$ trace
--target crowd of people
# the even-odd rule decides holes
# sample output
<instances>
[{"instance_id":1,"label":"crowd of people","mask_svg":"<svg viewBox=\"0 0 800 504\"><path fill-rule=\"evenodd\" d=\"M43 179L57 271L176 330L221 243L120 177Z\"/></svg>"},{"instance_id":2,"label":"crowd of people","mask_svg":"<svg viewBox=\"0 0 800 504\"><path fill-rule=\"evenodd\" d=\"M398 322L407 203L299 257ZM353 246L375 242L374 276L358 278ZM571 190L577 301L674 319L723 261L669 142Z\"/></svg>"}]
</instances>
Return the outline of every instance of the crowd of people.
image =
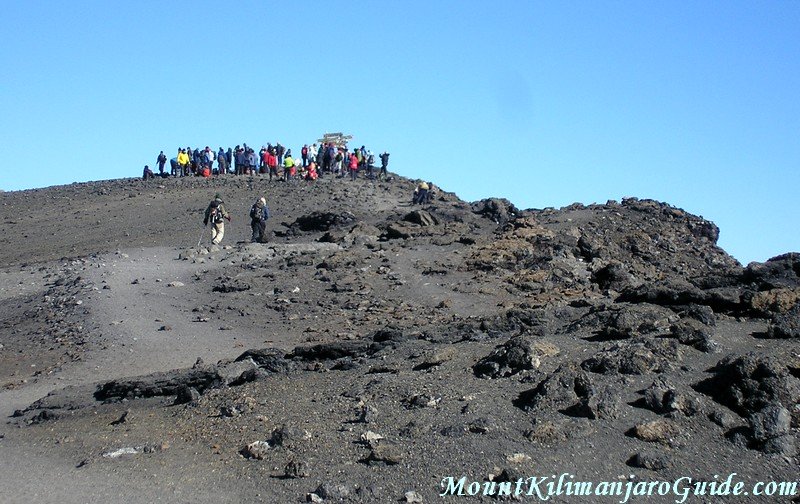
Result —
<instances>
[{"instance_id":1,"label":"crowd of people","mask_svg":"<svg viewBox=\"0 0 800 504\"><path fill-rule=\"evenodd\" d=\"M291 181L297 179L314 181L327 175L356 180L362 172L366 178L384 180L388 178L389 152L385 151L378 156L380 167L376 167L376 156L364 146L351 150L346 146L332 143L306 144L301 148L299 157L295 157L291 150L278 143L270 144L261 147L258 153L246 144L225 150L221 147L216 151L207 146L203 149L178 148L176 156L169 160L162 150L156 158L157 174L147 164L144 168L143 179L196 176L205 177L235 175L268 175L270 180ZM203 222L206 226L211 224L212 244L218 245L224 237L224 220L231 220L220 194L216 194L206 209ZM250 213L253 242L267 242L266 222L270 215L265 198L261 196L251 207ZM412 205L423 205L432 202L433 184L423 181L418 183L412 196Z\"/></svg>"},{"instance_id":2,"label":"crowd of people","mask_svg":"<svg viewBox=\"0 0 800 504\"><path fill-rule=\"evenodd\" d=\"M387 179L389 154L386 150L377 157L364 146L350 150L346 145L337 145L333 143L305 144L301 149L298 157L294 157L291 150L278 143L274 145L270 144L261 147L258 153L246 144L225 150L221 147L216 151L207 146L203 149L178 148L176 156L168 160L162 150L156 158L157 173L147 165L144 167L143 178L199 176L206 177L221 175L243 175L268 174L270 181L274 179L288 181L300 178L310 181L328 175L356 180L361 172L369 179ZM375 165L380 160L380 169ZM168 161L170 171L166 170Z\"/></svg>"}]
</instances>

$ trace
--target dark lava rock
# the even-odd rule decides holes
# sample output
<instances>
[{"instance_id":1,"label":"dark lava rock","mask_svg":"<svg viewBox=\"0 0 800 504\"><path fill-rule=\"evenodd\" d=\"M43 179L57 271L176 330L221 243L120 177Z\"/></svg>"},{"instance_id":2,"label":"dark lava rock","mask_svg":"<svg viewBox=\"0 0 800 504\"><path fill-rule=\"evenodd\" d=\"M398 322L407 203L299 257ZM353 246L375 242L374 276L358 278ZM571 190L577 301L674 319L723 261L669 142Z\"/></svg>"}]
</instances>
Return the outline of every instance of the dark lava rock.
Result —
<instances>
[{"instance_id":1,"label":"dark lava rock","mask_svg":"<svg viewBox=\"0 0 800 504\"><path fill-rule=\"evenodd\" d=\"M226 293L248 291L251 287L249 284L236 282L222 282L218 284L213 286L212 289L213 292Z\"/></svg>"},{"instance_id":2,"label":"dark lava rock","mask_svg":"<svg viewBox=\"0 0 800 504\"><path fill-rule=\"evenodd\" d=\"M675 390L662 379L658 379L649 387L644 391L644 400L647 407L657 413L666 413L675 410L673 405L676 394Z\"/></svg>"},{"instance_id":3,"label":"dark lava rock","mask_svg":"<svg viewBox=\"0 0 800 504\"><path fill-rule=\"evenodd\" d=\"M672 322L678 318L671 310L656 305L642 304L640 305L624 305L608 310L597 313L601 327L598 333L598 337L604 339L626 339L648 334L659 333L667 330Z\"/></svg>"},{"instance_id":4,"label":"dark lava rock","mask_svg":"<svg viewBox=\"0 0 800 504\"><path fill-rule=\"evenodd\" d=\"M675 324L670 327L670 334L682 344L691 346L703 352L710 353L714 353L719 351L719 346L717 342L712 339L713 333L713 329L706 325L694 319L686 319Z\"/></svg>"},{"instance_id":5,"label":"dark lava rock","mask_svg":"<svg viewBox=\"0 0 800 504\"><path fill-rule=\"evenodd\" d=\"M471 203L472 212L478 214L499 224L504 224L518 215L519 211L511 202L504 198L490 198Z\"/></svg>"},{"instance_id":6,"label":"dark lava rock","mask_svg":"<svg viewBox=\"0 0 800 504\"><path fill-rule=\"evenodd\" d=\"M709 414L709 419L716 424L721 427L725 429L730 429L737 425L738 423L735 417L727 412L719 411L715 411Z\"/></svg>"},{"instance_id":7,"label":"dark lava rock","mask_svg":"<svg viewBox=\"0 0 800 504\"><path fill-rule=\"evenodd\" d=\"M593 272L591 277L591 281L599 286L603 290L611 290L620 292L626 288L631 287L634 280L628 269L625 265L618 262L612 262Z\"/></svg>"},{"instance_id":8,"label":"dark lava rock","mask_svg":"<svg viewBox=\"0 0 800 504\"><path fill-rule=\"evenodd\" d=\"M632 467L643 468L653 471L659 471L671 467L673 464L669 456L652 453L640 452L635 454L628 460L627 465Z\"/></svg>"},{"instance_id":9,"label":"dark lava rock","mask_svg":"<svg viewBox=\"0 0 800 504\"><path fill-rule=\"evenodd\" d=\"M179 404L196 403L200 399L201 395L194 387L184 386L178 389L174 403L175 405Z\"/></svg>"},{"instance_id":10,"label":"dark lava rock","mask_svg":"<svg viewBox=\"0 0 800 504\"><path fill-rule=\"evenodd\" d=\"M792 308L785 313L781 313L774 315L767 332L769 338L800 338L800 303L796 303Z\"/></svg>"},{"instance_id":11,"label":"dark lava rock","mask_svg":"<svg viewBox=\"0 0 800 504\"><path fill-rule=\"evenodd\" d=\"M403 218L404 221L413 223L424 227L437 225L440 222L436 218L427 211L423 210L415 210L405 215Z\"/></svg>"},{"instance_id":12,"label":"dark lava rock","mask_svg":"<svg viewBox=\"0 0 800 504\"><path fill-rule=\"evenodd\" d=\"M62 414L48 409L44 409L30 418L27 423L30 425L34 425L58 419L62 417Z\"/></svg>"},{"instance_id":13,"label":"dark lava rock","mask_svg":"<svg viewBox=\"0 0 800 504\"><path fill-rule=\"evenodd\" d=\"M208 367L198 367L186 370L179 370L152 374L143 377L127 380L115 380L98 385L94 395L96 400L109 402L127 399L177 395L184 387L191 387L201 393L207 389L220 386L224 381L215 366Z\"/></svg>"},{"instance_id":14,"label":"dark lava rock","mask_svg":"<svg viewBox=\"0 0 800 504\"><path fill-rule=\"evenodd\" d=\"M794 438L791 434L791 415L787 409L780 405L772 404L751 415L749 419L753 441L757 448L767 453L774 453L792 457L797 453Z\"/></svg>"},{"instance_id":15,"label":"dark lava rock","mask_svg":"<svg viewBox=\"0 0 800 504\"><path fill-rule=\"evenodd\" d=\"M309 214L299 217L290 225L287 234L298 234L298 232L319 232L328 231L331 229L346 226L355 223L356 217L347 211L339 214L328 212L315 211Z\"/></svg>"},{"instance_id":16,"label":"dark lava rock","mask_svg":"<svg viewBox=\"0 0 800 504\"><path fill-rule=\"evenodd\" d=\"M336 342L320 344L308 347L296 347L289 355L290 358L298 358L305 361L326 360L331 360L340 359L346 357L358 357L364 355L368 352L370 346L368 342L354 341L341 341Z\"/></svg>"},{"instance_id":17,"label":"dark lava rock","mask_svg":"<svg viewBox=\"0 0 800 504\"><path fill-rule=\"evenodd\" d=\"M573 363L567 363L561 365L554 373L540 382L536 388L523 392L514 402L515 406L527 411L553 411L566 410L586 398L590 397L593 393L593 386L588 374L579 368Z\"/></svg>"},{"instance_id":18,"label":"dark lava rock","mask_svg":"<svg viewBox=\"0 0 800 504\"><path fill-rule=\"evenodd\" d=\"M613 419L618 417L621 404L620 398L618 393L607 386L599 391L594 391L587 397L583 397L578 404L564 410L565 413L571 416L588 418L593 420L600 419Z\"/></svg>"},{"instance_id":19,"label":"dark lava rock","mask_svg":"<svg viewBox=\"0 0 800 504\"><path fill-rule=\"evenodd\" d=\"M490 320L482 322L480 329L491 334L498 335L502 333L516 333L523 331L539 334L544 333L552 318L544 309L522 306L518 306L510 309L498 316Z\"/></svg>"},{"instance_id":20,"label":"dark lava rock","mask_svg":"<svg viewBox=\"0 0 800 504\"><path fill-rule=\"evenodd\" d=\"M494 378L511 376L526 370L539 368L541 358L553 356L559 353L559 349L551 343L534 339L528 336L518 336L497 347L490 354L479 361L472 367L476 376Z\"/></svg>"},{"instance_id":21,"label":"dark lava rock","mask_svg":"<svg viewBox=\"0 0 800 504\"><path fill-rule=\"evenodd\" d=\"M701 305L692 304L685 307L677 308L676 310L682 320L688 319L697 321L707 326L712 327L716 326L716 317L713 311L710 307Z\"/></svg>"},{"instance_id":22,"label":"dark lava rock","mask_svg":"<svg viewBox=\"0 0 800 504\"><path fill-rule=\"evenodd\" d=\"M729 357L719 362L712 370L713 376L695 385L694 388L735 411L745 418L770 406L784 407L791 412L793 426L800 426L800 410L796 406L800 400L800 380L790 374L786 366L771 358L751 353L737 358Z\"/></svg>"},{"instance_id":23,"label":"dark lava rock","mask_svg":"<svg viewBox=\"0 0 800 504\"><path fill-rule=\"evenodd\" d=\"M644 404L653 411L660 414L677 411L687 416L692 416L698 413L700 409L700 405L696 398L690 397L679 393L670 385L662 379L657 379L653 384L644 391Z\"/></svg>"},{"instance_id":24,"label":"dark lava rock","mask_svg":"<svg viewBox=\"0 0 800 504\"><path fill-rule=\"evenodd\" d=\"M236 362L244 361L250 359L261 369L268 372L277 373L288 373L291 369L291 362L286 359L283 351L272 348L267 348L263 349L252 349L246 351L235 359Z\"/></svg>"},{"instance_id":25,"label":"dark lava rock","mask_svg":"<svg viewBox=\"0 0 800 504\"><path fill-rule=\"evenodd\" d=\"M787 288L800 287L800 253L793 252L774 257L763 263L752 262L747 266L742 275L742 283L755 284L758 290L766 290L780 288Z\"/></svg>"},{"instance_id":26,"label":"dark lava rock","mask_svg":"<svg viewBox=\"0 0 800 504\"><path fill-rule=\"evenodd\" d=\"M757 441L761 442L790 433L791 423L791 417L787 409L773 404L750 416L749 420L753 433L753 438Z\"/></svg>"},{"instance_id":27,"label":"dark lava rock","mask_svg":"<svg viewBox=\"0 0 800 504\"><path fill-rule=\"evenodd\" d=\"M592 372L604 374L614 374L618 373L638 375L652 373L660 373L674 369L676 363L682 359L682 355L675 341L660 339L641 339L618 343L581 363L583 368Z\"/></svg>"},{"instance_id":28,"label":"dark lava rock","mask_svg":"<svg viewBox=\"0 0 800 504\"><path fill-rule=\"evenodd\" d=\"M347 485L328 483L327 482L321 484L313 493L325 500L332 500L332 501L349 499L351 495L350 489Z\"/></svg>"},{"instance_id":29,"label":"dark lava rock","mask_svg":"<svg viewBox=\"0 0 800 504\"><path fill-rule=\"evenodd\" d=\"M721 287L704 290L683 280L669 279L625 289L618 298L618 302L643 303L649 303L668 306L689 305L703 305L720 312L741 312L747 307L743 300L744 291L737 287Z\"/></svg>"}]
</instances>

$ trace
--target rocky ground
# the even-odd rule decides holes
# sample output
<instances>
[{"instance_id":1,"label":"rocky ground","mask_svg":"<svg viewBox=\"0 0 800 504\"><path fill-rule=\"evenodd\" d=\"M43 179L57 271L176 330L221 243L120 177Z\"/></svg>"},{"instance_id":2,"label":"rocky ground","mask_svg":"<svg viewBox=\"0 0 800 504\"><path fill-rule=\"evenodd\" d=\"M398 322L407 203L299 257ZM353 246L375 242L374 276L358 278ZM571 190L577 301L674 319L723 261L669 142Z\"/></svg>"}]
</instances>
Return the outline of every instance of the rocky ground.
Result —
<instances>
[{"instance_id":1,"label":"rocky ground","mask_svg":"<svg viewBox=\"0 0 800 504\"><path fill-rule=\"evenodd\" d=\"M413 182L399 177L382 183L325 178L312 185L271 183L265 178L230 177L218 179L119 180L0 194L0 404L7 423L0 428L1 490L4 502L436 502L446 476L485 483L568 473L583 481L672 481L685 476L709 482L735 472L742 481L798 481L797 431L800 422L800 254L788 254L744 267L715 245L719 231L713 223L661 202L632 199L558 209L520 210L501 198L469 203L439 189L430 205L410 206ZM222 247L210 246L201 213L217 191L233 216ZM264 194L272 212L269 244L251 244L247 208ZM791 502L794 497L741 496L730 502ZM553 502L618 502L620 498L560 496ZM495 496L447 497L493 503ZM689 502L721 502L719 497L699 496Z\"/></svg>"}]
</instances>

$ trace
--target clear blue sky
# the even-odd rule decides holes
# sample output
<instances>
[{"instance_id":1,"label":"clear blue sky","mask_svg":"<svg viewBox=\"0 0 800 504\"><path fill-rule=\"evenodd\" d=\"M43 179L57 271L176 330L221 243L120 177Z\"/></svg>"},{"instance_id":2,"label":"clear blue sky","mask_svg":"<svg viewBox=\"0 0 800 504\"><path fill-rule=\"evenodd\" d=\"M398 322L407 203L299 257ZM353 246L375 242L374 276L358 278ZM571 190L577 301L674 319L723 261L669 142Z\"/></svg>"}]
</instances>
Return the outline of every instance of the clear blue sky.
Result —
<instances>
[{"instance_id":1,"label":"clear blue sky","mask_svg":"<svg viewBox=\"0 0 800 504\"><path fill-rule=\"evenodd\" d=\"M172 158L176 146L232 146L245 142L256 147L274 140L296 149L328 130L354 134L354 144L391 152L390 169L406 176L427 178L469 200L502 195L524 209L598 202L630 196L662 200L715 221L721 229L720 245L744 263L800 249L798 190L800 183L800 1L628 2L446 1L139 2L10 0L3 3L4 25L0 35L0 145L5 158L0 188L10 190L137 175L162 149Z\"/></svg>"}]
</instances>

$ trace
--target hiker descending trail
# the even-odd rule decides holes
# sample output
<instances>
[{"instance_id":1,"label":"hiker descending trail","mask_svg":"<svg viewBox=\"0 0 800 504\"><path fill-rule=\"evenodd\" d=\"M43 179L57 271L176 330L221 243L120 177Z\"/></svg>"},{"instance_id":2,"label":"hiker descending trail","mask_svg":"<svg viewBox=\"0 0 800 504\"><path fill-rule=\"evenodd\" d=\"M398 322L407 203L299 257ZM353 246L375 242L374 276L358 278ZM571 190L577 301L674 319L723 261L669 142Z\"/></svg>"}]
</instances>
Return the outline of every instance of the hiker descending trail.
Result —
<instances>
[{"instance_id":1,"label":"hiker descending trail","mask_svg":"<svg viewBox=\"0 0 800 504\"><path fill-rule=\"evenodd\" d=\"M217 193L206 209L203 223L207 226L210 221L212 224L212 244L217 245L221 242L224 236L224 220L231 221L231 217L226 210L220 194Z\"/></svg>"}]
</instances>

